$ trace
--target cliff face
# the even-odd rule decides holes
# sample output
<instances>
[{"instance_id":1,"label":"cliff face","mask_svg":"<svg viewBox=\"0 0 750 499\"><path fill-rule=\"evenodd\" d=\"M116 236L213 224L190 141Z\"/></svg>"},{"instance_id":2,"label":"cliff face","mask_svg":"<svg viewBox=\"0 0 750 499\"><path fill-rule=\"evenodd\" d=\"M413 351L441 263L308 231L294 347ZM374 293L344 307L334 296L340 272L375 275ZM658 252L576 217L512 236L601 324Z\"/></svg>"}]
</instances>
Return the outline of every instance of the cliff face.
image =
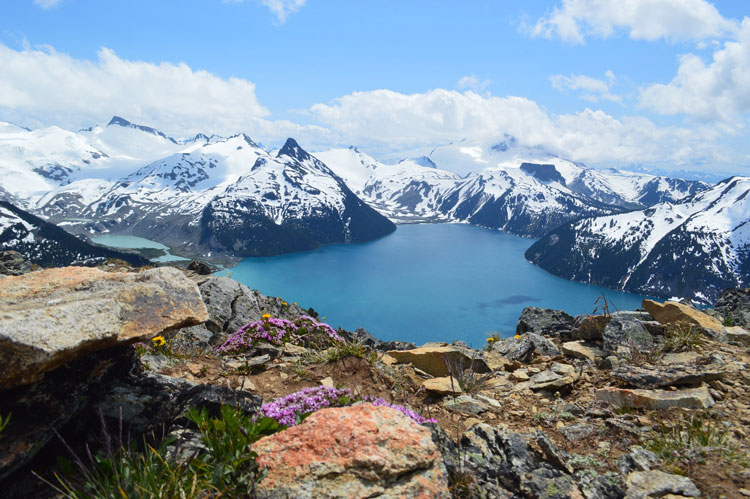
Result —
<instances>
[{"instance_id":1,"label":"cliff face","mask_svg":"<svg viewBox=\"0 0 750 499\"><path fill-rule=\"evenodd\" d=\"M392 495L419 497L647 497L657 494L733 496L749 486L745 463L750 450L746 437L750 398L745 375L750 361L750 334L740 327L723 325L750 316L743 290L725 293L719 311L700 312L683 304L644 302L645 310L574 318L563 312L529 307L522 313L515 338L489 338L485 350L472 350L459 342L426 344L382 343L364 331L336 331L288 299L267 297L225 277L202 276L169 268L111 272L73 267L0 278L0 343L5 368L0 379L0 485L7 497L52 497L55 491L30 475L32 470L57 484L53 470L71 487L81 487L81 476L60 471L51 458L69 452L56 444L55 431L81 456L84 468L91 466L82 445L104 430L117 448L120 426L135 439L167 427L175 441L163 447L154 441L153 450L180 479L168 486L224 491L227 497L240 497L253 487L259 497L316 497ZM675 438L659 429L662 423L683 432L705 431L710 445ZM227 448L243 449L225 475L214 472L227 464ZM140 480L140 470L118 486L131 487ZM93 446L92 453L107 453L107 446ZM189 460L200 460L201 466L184 467ZM686 476L667 473L679 466ZM190 407L204 408L204 414L187 411ZM711 418L722 413L721 425Z\"/></svg>"}]
</instances>

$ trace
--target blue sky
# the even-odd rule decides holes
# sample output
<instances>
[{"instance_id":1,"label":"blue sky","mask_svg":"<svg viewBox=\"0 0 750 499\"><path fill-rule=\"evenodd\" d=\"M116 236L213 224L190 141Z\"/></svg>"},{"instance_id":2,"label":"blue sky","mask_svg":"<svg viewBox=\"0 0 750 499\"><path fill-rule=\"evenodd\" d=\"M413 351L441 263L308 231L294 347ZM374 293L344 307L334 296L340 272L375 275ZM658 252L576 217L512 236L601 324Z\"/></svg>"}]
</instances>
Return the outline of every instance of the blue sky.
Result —
<instances>
[{"instance_id":1,"label":"blue sky","mask_svg":"<svg viewBox=\"0 0 750 499\"><path fill-rule=\"evenodd\" d=\"M201 131L223 133L243 130L271 145L291 134L312 149L354 143L376 156L420 149L458 139L489 140L508 132L527 145L540 145L556 153L597 166L641 165L660 169L750 173L750 142L747 129L750 106L750 19L750 4L745 0L631 0L469 1L459 2L364 0L207 0L102 2L98 0L13 0L4 6L0 26L0 85L0 119L34 127L56 125L73 129L100 123L115 113L179 136Z\"/></svg>"}]
</instances>

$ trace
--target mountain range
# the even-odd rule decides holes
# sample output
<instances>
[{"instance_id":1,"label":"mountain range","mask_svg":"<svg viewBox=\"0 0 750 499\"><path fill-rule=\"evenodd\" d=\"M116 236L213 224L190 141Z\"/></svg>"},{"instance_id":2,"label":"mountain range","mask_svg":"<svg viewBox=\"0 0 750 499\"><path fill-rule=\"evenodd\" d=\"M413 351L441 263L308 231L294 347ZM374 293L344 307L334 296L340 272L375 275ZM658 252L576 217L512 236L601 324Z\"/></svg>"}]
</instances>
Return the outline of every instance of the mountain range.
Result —
<instances>
[{"instance_id":1,"label":"mountain range","mask_svg":"<svg viewBox=\"0 0 750 499\"><path fill-rule=\"evenodd\" d=\"M232 259L312 249L323 244L369 241L394 231L396 223L431 222L461 222L540 239L529 250L526 257L549 271L568 278L632 291L661 295L686 293L696 298L710 299L721 285L745 282L747 271L743 258L745 234L740 230L730 237L709 222L696 232L661 222L681 216L699 217L720 205L700 201L720 188L707 183L612 169L600 170L561 158L541 149L521 146L509 135L494 142L460 140L394 161L379 161L354 147L308 153L291 138L277 151L268 151L243 133L228 137L204 134L177 140L155 129L114 116L107 125L71 132L55 127L33 130L0 123L0 198L82 237L107 233L135 235L161 242L188 256ZM676 246L700 252L691 263L707 261L719 267L689 285L671 276L683 268L679 262L654 264L654 249ZM694 243L694 238L708 237L726 240L724 252ZM636 219L627 233L613 229ZM659 220L659 230L651 230L648 221ZM747 213L738 211L738 224Z\"/></svg>"},{"instance_id":2,"label":"mountain range","mask_svg":"<svg viewBox=\"0 0 750 499\"><path fill-rule=\"evenodd\" d=\"M712 303L723 289L749 287L750 281L750 177L733 177L677 203L663 202L649 208L615 215L585 219L562 225L533 244L525 253L528 260L559 276L632 292L657 296L687 297L702 303Z\"/></svg>"}]
</instances>

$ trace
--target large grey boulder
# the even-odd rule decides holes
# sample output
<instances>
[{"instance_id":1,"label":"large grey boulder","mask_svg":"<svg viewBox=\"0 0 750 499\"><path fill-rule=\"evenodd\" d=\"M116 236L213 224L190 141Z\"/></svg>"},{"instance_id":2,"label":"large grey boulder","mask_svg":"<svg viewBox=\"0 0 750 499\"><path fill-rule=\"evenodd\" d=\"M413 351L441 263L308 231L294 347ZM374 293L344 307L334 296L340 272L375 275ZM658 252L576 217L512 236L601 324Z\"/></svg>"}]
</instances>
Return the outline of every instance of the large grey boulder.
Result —
<instances>
[{"instance_id":1,"label":"large grey boulder","mask_svg":"<svg viewBox=\"0 0 750 499\"><path fill-rule=\"evenodd\" d=\"M288 319L295 319L308 313L304 309L293 303L288 303L278 297L269 297L238 282L227 277L211 277L199 286L200 295L208 311L208 318L203 325L183 329L177 335L179 339L195 344L206 345L210 344L215 345L224 341L228 335L250 322L259 320L267 313L273 316Z\"/></svg>"},{"instance_id":2,"label":"large grey boulder","mask_svg":"<svg viewBox=\"0 0 750 499\"><path fill-rule=\"evenodd\" d=\"M37 381L47 372L87 353L147 339L181 327L197 324L205 321L208 315L196 285L179 270L168 267L157 268L135 273L105 272L94 268L67 267L43 270L0 280L0 365L4 366L0 374L0 390Z\"/></svg>"},{"instance_id":3,"label":"large grey boulder","mask_svg":"<svg viewBox=\"0 0 750 499\"><path fill-rule=\"evenodd\" d=\"M631 349L646 350L650 350L654 343L654 338L644 326L642 322L651 320L651 318L647 313L635 312L616 312L604 329L603 334L603 348L606 353L613 353L617 351L618 347L625 347Z\"/></svg>"},{"instance_id":4,"label":"large grey boulder","mask_svg":"<svg viewBox=\"0 0 750 499\"><path fill-rule=\"evenodd\" d=\"M518 434L482 423L472 427L462 435L461 445L465 455L464 465L477 482L478 497L540 497L557 498L582 497L573 477L569 473L570 469L552 443L543 434L531 435ZM445 463L454 463L456 459L449 459ZM450 450L449 445L443 450Z\"/></svg>"},{"instance_id":5,"label":"large grey boulder","mask_svg":"<svg viewBox=\"0 0 750 499\"><path fill-rule=\"evenodd\" d=\"M516 327L516 333L521 334L530 332L544 336L557 336L566 335L575 328L575 319L564 311L558 310L535 307L526 307L522 312Z\"/></svg>"},{"instance_id":6,"label":"large grey boulder","mask_svg":"<svg viewBox=\"0 0 750 499\"><path fill-rule=\"evenodd\" d=\"M534 354L539 355L544 355L552 357L559 355L560 351L555 344L548 339L540 335L532 333L528 333L520 336L507 338L495 343L491 349L510 360L516 360L522 362L529 362Z\"/></svg>"}]
</instances>

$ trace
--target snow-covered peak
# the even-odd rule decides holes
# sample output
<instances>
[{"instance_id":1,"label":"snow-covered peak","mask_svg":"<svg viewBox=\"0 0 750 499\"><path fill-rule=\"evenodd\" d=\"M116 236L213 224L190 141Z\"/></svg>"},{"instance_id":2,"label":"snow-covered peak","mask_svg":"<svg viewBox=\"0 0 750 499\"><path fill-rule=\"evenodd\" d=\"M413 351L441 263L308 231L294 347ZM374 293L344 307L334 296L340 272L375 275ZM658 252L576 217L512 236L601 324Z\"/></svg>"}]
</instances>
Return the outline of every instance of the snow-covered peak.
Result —
<instances>
[{"instance_id":1,"label":"snow-covered peak","mask_svg":"<svg viewBox=\"0 0 750 499\"><path fill-rule=\"evenodd\" d=\"M115 126L119 126L127 128L131 128L142 131L146 133L152 134L172 142L176 144L177 141L171 137L156 129L151 127L135 124L121 117L117 116L113 116L113 117L106 126L109 127Z\"/></svg>"}]
</instances>

